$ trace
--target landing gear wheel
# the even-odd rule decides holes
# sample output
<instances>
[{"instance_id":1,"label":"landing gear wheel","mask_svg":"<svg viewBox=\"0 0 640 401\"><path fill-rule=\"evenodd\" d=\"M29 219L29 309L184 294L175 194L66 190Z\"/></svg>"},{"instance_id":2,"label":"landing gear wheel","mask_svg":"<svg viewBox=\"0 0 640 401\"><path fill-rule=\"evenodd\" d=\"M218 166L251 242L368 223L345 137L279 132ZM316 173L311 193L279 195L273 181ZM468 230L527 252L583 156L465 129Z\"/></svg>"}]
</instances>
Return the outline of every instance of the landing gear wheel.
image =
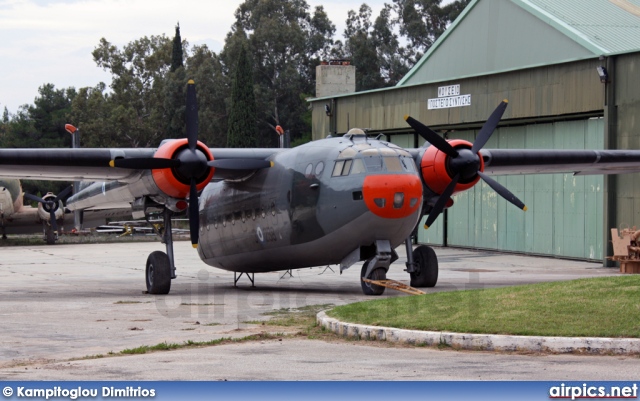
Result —
<instances>
[{"instance_id":1,"label":"landing gear wheel","mask_svg":"<svg viewBox=\"0 0 640 401\"><path fill-rule=\"evenodd\" d=\"M385 290L385 287L366 282L361 280L361 286L364 294L377 296L383 294ZM377 268L371 272L370 278L369 276L368 279L373 280L386 280L386 273L385 269L381 268ZM363 264L361 271L361 278L364 278L367 270L368 265L373 261L369 260Z\"/></svg>"},{"instance_id":2,"label":"landing gear wheel","mask_svg":"<svg viewBox=\"0 0 640 401\"><path fill-rule=\"evenodd\" d=\"M171 283L171 265L168 256L164 252L158 251L154 251L149 256L146 263L146 282L147 292L150 294L169 294Z\"/></svg>"},{"instance_id":3,"label":"landing gear wheel","mask_svg":"<svg viewBox=\"0 0 640 401\"><path fill-rule=\"evenodd\" d=\"M410 285L413 287L433 287L436 285L438 277L438 262L437 257L434 251L430 246L422 245L413 250L413 255L414 263L418 266L418 271L409 274L411 278Z\"/></svg>"},{"instance_id":4,"label":"landing gear wheel","mask_svg":"<svg viewBox=\"0 0 640 401\"><path fill-rule=\"evenodd\" d=\"M47 226L45 229L45 240L47 245L51 245L55 244L56 238L55 232L54 232L52 227L51 226Z\"/></svg>"}]
</instances>

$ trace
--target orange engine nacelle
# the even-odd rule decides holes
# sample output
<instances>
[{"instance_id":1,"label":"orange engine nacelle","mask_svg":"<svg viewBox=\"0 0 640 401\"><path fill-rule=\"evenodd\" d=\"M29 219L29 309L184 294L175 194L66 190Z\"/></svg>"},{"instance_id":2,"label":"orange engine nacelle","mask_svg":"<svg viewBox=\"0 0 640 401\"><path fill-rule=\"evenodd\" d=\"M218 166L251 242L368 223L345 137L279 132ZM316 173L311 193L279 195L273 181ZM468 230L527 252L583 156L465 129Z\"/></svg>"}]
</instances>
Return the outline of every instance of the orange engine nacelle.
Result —
<instances>
[{"instance_id":1,"label":"orange engine nacelle","mask_svg":"<svg viewBox=\"0 0 640 401\"><path fill-rule=\"evenodd\" d=\"M426 185L429 189L439 195L443 193L445 189L451 182L454 174L450 173L448 166L448 161L449 157L443 152L439 150L434 146L430 146L425 152L420 163L421 174ZM453 192L453 194L467 190L474 186L481 178L476 174L470 181L459 180ZM472 149L472 143L464 140L457 139L448 141L451 146L455 148L463 148ZM480 166L479 171L484 171L484 162L480 156Z\"/></svg>"},{"instance_id":2,"label":"orange engine nacelle","mask_svg":"<svg viewBox=\"0 0 640 401\"><path fill-rule=\"evenodd\" d=\"M155 182L159 189L169 196L179 199L183 199L188 196L190 188L190 184L189 180L182 178L176 168L166 168L164 169L156 169L152 170L152 175ZM164 144L155 152L154 157L159 158L173 159L184 149L188 149L188 140L184 138L174 140ZM209 167L201 176L197 178L197 190L200 191L211 181L215 171L214 167ZM205 146L202 142L198 141L196 146L198 150L202 152L209 162L214 159L208 147Z\"/></svg>"}]
</instances>

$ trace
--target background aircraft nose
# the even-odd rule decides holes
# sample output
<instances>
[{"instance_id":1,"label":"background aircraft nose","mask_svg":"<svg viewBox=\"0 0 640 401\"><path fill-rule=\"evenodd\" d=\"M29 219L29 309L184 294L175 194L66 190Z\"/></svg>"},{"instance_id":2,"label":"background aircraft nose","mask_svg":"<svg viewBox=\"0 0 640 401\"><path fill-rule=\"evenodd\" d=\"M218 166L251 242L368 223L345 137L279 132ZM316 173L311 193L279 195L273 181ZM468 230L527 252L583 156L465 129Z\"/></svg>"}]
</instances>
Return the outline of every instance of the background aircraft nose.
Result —
<instances>
[{"instance_id":1,"label":"background aircraft nose","mask_svg":"<svg viewBox=\"0 0 640 401\"><path fill-rule=\"evenodd\" d=\"M418 176L407 174L398 174L396 175L374 175L366 177L363 184L363 196L368 209L376 215L385 218L401 218L409 216L418 210L422 203L422 185Z\"/></svg>"}]
</instances>

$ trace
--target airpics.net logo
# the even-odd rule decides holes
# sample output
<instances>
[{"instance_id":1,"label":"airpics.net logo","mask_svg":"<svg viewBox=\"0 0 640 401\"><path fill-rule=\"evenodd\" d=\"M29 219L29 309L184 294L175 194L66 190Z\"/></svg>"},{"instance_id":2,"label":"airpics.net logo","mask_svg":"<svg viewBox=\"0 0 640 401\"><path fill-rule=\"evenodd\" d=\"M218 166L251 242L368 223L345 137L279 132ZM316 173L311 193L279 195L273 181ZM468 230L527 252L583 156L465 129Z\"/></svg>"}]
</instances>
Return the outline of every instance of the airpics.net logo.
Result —
<instances>
[{"instance_id":1,"label":"airpics.net logo","mask_svg":"<svg viewBox=\"0 0 640 401\"><path fill-rule=\"evenodd\" d=\"M635 383L630 386L591 386L585 383L581 386L568 386L563 383L559 386L554 386L549 389L549 399L569 399L573 400L580 399L638 399L638 387Z\"/></svg>"}]
</instances>

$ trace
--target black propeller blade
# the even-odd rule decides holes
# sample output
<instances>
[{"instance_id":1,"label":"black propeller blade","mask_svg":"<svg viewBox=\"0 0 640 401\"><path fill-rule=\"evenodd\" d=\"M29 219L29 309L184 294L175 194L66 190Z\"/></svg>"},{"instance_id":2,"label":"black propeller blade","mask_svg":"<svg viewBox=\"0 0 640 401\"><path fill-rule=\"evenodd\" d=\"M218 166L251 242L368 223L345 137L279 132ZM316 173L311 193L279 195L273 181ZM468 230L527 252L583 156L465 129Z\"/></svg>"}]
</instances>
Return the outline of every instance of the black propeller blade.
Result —
<instances>
[{"instance_id":1,"label":"black propeller blade","mask_svg":"<svg viewBox=\"0 0 640 401\"><path fill-rule=\"evenodd\" d=\"M220 160L213 160L208 162L208 166L221 169L230 170L254 170L272 167L273 166L273 162L265 160L245 159L224 159Z\"/></svg>"},{"instance_id":2,"label":"black propeller blade","mask_svg":"<svg viewBox=\"0 0 640 401\"><path fill-rule=\"evenodd\" d=\"M188 145L190 150L195 150L196 148L198 128L198 106L196 96L195 84L193 80L189 80L187 89L186 110L186 135L188 139Z\"/></svg>"},{"instance_id":3,"label":"black propeller blade","mask_svg":"<svg viewBox=\"0 0 640 401\"><path fill-rule=\"evenodd\" d=\"M190 192L189 199L189 213L190 236L193 248L197 248L199 239L199 202L196 184L196 178L191 178Z\"/></svg>"},{"instance_id":4,"label":"black propeller blade","mask_svg":"<svg viewBox=\"0 0 640 401\"><path fill-rule=\"evenodd\" d=\"M508 102L505 98L500 104L494 111L489 118L485 123L478 134L477 138L474 142L472 149L472 153L476 153L481 150L490 138L498 124L508 105Z\"/></svg>"},{"instance_id":5,"label":"black propeller blade","mask_svg":"<svg viewBox=\"0 0 640 401\"><path fill-rule=\"evenodd\" d=\"M205 165L201 167L200 159L196 154L196 150L198 130L198 109L195 85L194 80L189 80L187 88L186 109L186 133L188 141L189 151L188 159L193 160L199 160L192 162L190 179L189 214L189 219L191 242L193 247L197 249L199 238L199 202L198 198L196 177L200 174L198 171L208 167L205 159L204 161Z\"/></svg>"},{"instance_id":6,"label":"black propeller blade","mask_svg":"<svg viewBox=\"0 0 640 401\"><path fill-rule=\"evenodd\" d=\"M180 160L173 159L155 158L130 158L128 159L120 158L114 160L110 163L112 167L116 167L132 169L158 169L179 167L181 164Z\"/></svg>"},{"instance_id":7,"label":"black propeller blade","mask_svg":"<svg viewBox=\"0 0 640 401\"><path fill-rule=\"evenodd\" d=\"M526 205L521 201L512 193L506 188L482 172L478 171L478 175L495 191L506 200L524 211L528 210L527 209Z\"/></svg>"},{"instance_id":8,"label":"black propeller blade","mask_svg":"<svg viewBox=\"0 0 640 401\"><path fill-rule=\"evenodd\" d=\"M438 149L448 155L448 168L454 175L452 180L439 197L436 203L429 213L425 226L427 230L442 212L454 191L457 184L461 178L465 182L471 182L477 175L481 178L495 191L502 197L522 210L526 211L527 207L511 192L496 181L480 171L481 162L479 152L490 139L505 111L509 101L505 99L498 106L484 124L472 146L471 150L465 148L458 150L454 149L450 144L436 133L411 117L405 116L405 120L414 128L416 132Z\"/></svg>"},{"instance_id":9,"label":"black propeller blade","mask_svg":"<svg viewBox=\"0 0 640 401\"><path fill-rule=\"evenodd\" d=\"M427 230L433 223L444 209L447 202L451 196L457 184L461 174L456 174L452 180L439 197L436 203L430 212L424 226Z\"/></svg>"},{"instance_id":10,"label":"black propeller blade","mask_svg":"<svg viewBox=\"0 0 640 401\"><path fill-rule=\"evenodd\" d=\"M457 157L458 153L447 141L434 131L420 122L405 114L405 121L422 137L438 149L446 154L451 157Z\"/></svg>"}]
</instances>

